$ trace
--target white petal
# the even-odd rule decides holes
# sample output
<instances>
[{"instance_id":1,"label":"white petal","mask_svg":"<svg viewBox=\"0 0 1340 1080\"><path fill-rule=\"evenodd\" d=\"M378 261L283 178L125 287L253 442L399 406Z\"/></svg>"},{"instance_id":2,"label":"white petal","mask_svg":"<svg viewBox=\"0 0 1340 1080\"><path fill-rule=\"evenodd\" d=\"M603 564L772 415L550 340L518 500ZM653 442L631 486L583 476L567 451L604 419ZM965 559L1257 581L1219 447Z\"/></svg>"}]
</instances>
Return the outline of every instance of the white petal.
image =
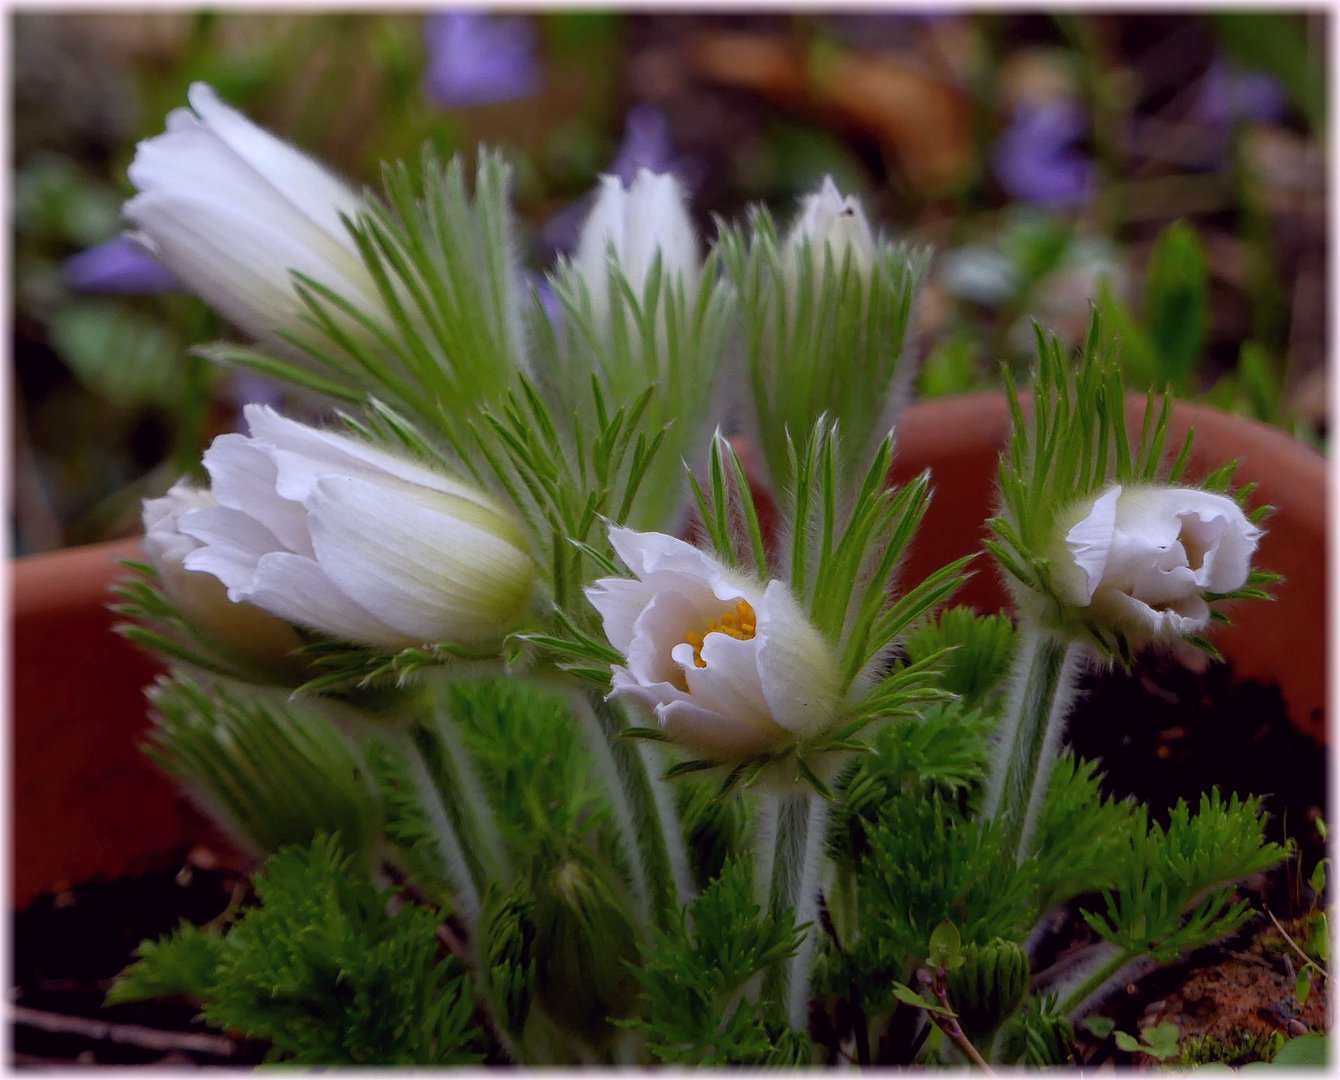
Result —
<instances>
[{"instance_id":1,"label":"white petal","mask_svg":"<svg viewBox=\"0 0 1340 1080\"><path fill-rule=\"evenodd\" d=\"M597 325L601 325L607 320L610 307L609 296L609 256L611 245L617 254L624 246L624 206L627 196L618 177L602 176L599 181L595 201L580 233L572 264L584 281L590 296Z\"/></svg>"},{"instance_id":2,"label":"white petal","mask_svg":"<svg viewBox=\"0 0 1340 1080\"><path fill-rule=\"evenodd\" d=\"M272 223L243 208L223 203L212 197L152 192L133 197L123 208L127 219L150 241L155 255L189 287L247 333L258 338L294 324L300 303L291 283L290 271L299 271L358 304L377 305L374 288L352 256L341 251L321 235L294 233L283 219Z\"/></svg>"},{"instance_id":3,"label":"white petal","mask_svg":"<svg viewBox=\"0 0 1340 1080\"><path fill-rule=\"evenodd\" d=\"M623 666L613 666L612 671L611 690L610 697L626 701L635 701L649 713L654 715L657 707L667 701L683 697L683 692L665 683L647 685L637 680Z\"/></svg>"},{"instance_id":4,"label":"white petal","mask_svg":"<svg viewBox=\"0 0 1340 1080\"><path fill-rule=\"evenodd\" d=\"M687 644L677 645L672 655L683 672L692 699L700 708L730 716L741 724L749 726L765 744L775 745L786 740L788 734L769 716L769 705L760 682L757 654L758 639L740 640L720 632L706 635L700 652L706 666L700 668L695 664L692 646Z\"/></svg>"},{"instance_id":5,"label":"white petal","mask_svg":"<svg viewBox=\"0 0 1340 1080\"><path fill-rule=\"evenodd\" d=\"M308 501L313 545L318 563L338 589L407 639L418 642L451 641L469 644L494 640L514 627L529 598L533 571L527 554L489 531L461 519L454 511L460 500L387 480L377 483L354 477L329 475L318 480Z\"/></svg>"},{"instance_id":6,"label":"white petal","mask_svg":"<svg viewBox=\"0 0 1340 1080\"><path fill-rule=\"evenodd\" d=\"M205 126L291 205L332 236L340 237L346 235L338 215L356 216L364 206L363 201L326 169L312 159L249 120L239 112L224 104L207 84L195 83L188 89L188 100Z\"/></svg>"},{"instance_id":7,"label":"white petal","mask_svg":"<svg viewBox=\"0 0 1340 1080\"><path fill-rule=\"evenodd\" d=\"M822 266L826 255L832 258L835 270L841 270L844 261L849 257L857 271L866 272L874 261L875 239L861 203L853 197L842 195L830 176L825 176L818 191L802 199L800 213L787 236L786 245L791 258L795 258L805 241L811 245L811 258L817 266Z\"/></svg>"},{"instance_id":8,"label":"white petal","mask_svg":"<svg viewBox=\"0 0 1340 1080\"><path fill-rule=\"evenodd\" d=\"M281 547L309 558L313 553L307 522L307 514L302 506L277 494L275 488L277 472L272 453L268 448L240 434L230 433L216 438L204 455L203 463L211 478L213 492L220 505L240 511L264 526L274 539L267 551Z\"/></svg>"},{"instance_id":9,"label":"white petal","mask_svg":"<svg viewBox=\"0 0 1340 1080\"><path fill-rule=\"evenodd\" d=\"M1105 583L1129 591L1138 575L1151 565L1165 566L1184 565L1184 552L1172 550L1178 543L1181 525L1168 489L1128 488L1118 501L1116 530L1104 575Z\"/></svg>"},{"instance_id":10,"label":"white petal","mask_svg":"<svg viewBox=\"0 0 1340 1080\"><path fill-rule=\"evenodd\" d=\"M655 257L659 252L664 273L679 275L690 286L696 279L699 265L696 234L687 212L683 190L674 176L641 169L627 191L616 176L601 176L596 199L580 235L573 264L587 284L598 323L608 314L608 259L612 248L616 263L636 295L640 296Z\"/></svg>"},{"instance_id":11,"label":"white petal","mask_svg":"<svg viewBox=\"0 0 1340 1080\"><path fill-rule=\"evenodd\" d=\"M397 647L412 644L400 633L377 619L336 588L314 560L284 552L271 552L259 560L251 589L237 598L244 599L273 614L326 635L359 643Z\"/></svg>"},{"instance_id":12,"label":"white petal","mask_svg":"<svg viewBox=\"0 0 1340 1080\"><path fill-rule=\"evenodd\" d=\"M138 191L195 198L207 197L265 220L283 220L294 215L292 206L212 133L198 125L183 125L137 144L135 156L128 168L128 177ZM310 222L302 221L303 231L313 231Z\"/></svg>"},{"instance_id":13,"label":"white petal","mask_svg":"<svg viewBox=\"0 0 1340 1080\"><path fill-rule=\"evenodd\" d=\"M658 174L644 168L639 170L629 193L628 211L630 218L625 227L627 248L625 270L636 292L640 290L659 252L664 273L678 275L692 283L696 276L698 258L696 235L686 210L684 192L673 174Z\"/></svg>"},{"instance_id":14,"label":"white petal","mask_svg":"<svg viewBox=\"0 0 1340 1080\"><path fill-rule=\"evenodd\" d=\"M1214 592L1230 592L1245 585L1250 572L1252 558L1263 534L1262 530L1252 524L1235 501L1217 494L1191 489L1178 490L1179 502L1178 518L1182 524L1183 547L1194 547L1201 558L1191 560L1200 586Z\"/></svg>"},{"instance_id":15,"label":"white petal","mask_svg":"<svg viewBox=\"0 0 1340 1080\"><path fill-rule=\"evenodd\" d=\"M198 542L180 531L180 520L185 514L214 505L215 501L208 489L197 488L183 480L174 484L164 496L143 501L142 520L144 531L143 546L151 561L160 571L168 564L180 565L188 553L198 547Z\"/></svg>"},{"instance_id":16,"label":"white petal","mask_svg":"<svg viewBox=\"0 0 1340 1080\"><path fill-rule=\"evenodd\" d=\"M1157 609L1119 590L1102 589L1094 598L1094 608L1135 641L1159 641L1170 642L1189 634L1203 633L1209 623L1209 607L1199 595L1193 594L1181 598L1173 604Z\"/></svg>"},{"instance_id":17,"label":"white petal","mask_svg":"<svg viewBox=\"0 0 1340 1080\"><path fill-rule=\"evenodd\" d=\"M365 441L288 419L267 405L253 403L244 407L244 416L252 437L275 447L279 471L275 482L277 491L286 498L301 502L307 498L317 480L332 472L372 479L388 476L473 503L501 521L506 515L498 505L477 489L401 457L381 450Z\"/></svg>"},{"instance_id":18,"label":"white petal","mask_svg":"<svg viewBox=\"0 0 1340 1080\"><path fill-rule=\"evenodd\" d=\"M202 127L201 122L198 116L188 108L181 107L171 109L165 119L165 131L172 132L192 129Z\"/></svg>"},{"instance_id":19,"label":"white petal","mask_svg":"<svg viewBox=\"0 0 1340 1080\"><path fill-rule=\"evenodd\" d=\"M773 720L797 737L804 738L817 734L831 725L839 678L832 647L806 619L790 593L780 581L770 583L757 610L757 660L760 682Z\"/></svg>"},{"instance_id":20,"label":"white petal","mask_svg":"<svg viewBox=\"0 0 1340 1080\"><path fill-rule=\"evenodd\" d=\"M272 533L256 519L242 511L218 505L183 515L180 525L182 532L198 541L201 546L187 555L183 563L188 569L212 574L228 587L230 599L236 602L244 598L253 586L257 564L264 556L280 547Z\"/></svg>"},{"instance_id":21,"label":"white petal","mask_svg":"<svg viewBox=\"0 0 1340 1080\"><path fill-rule=\"evenodd\" d=\"M1094 500L1091 510L1065 534L1065 545L1072 561L1068 564L1063 560L1054 568L1053 581L1064 597L1079 606L1088 605L1104 576L1115 532L1117 504L1122 491L1121 485L1112 485Z\"/></svg>"},{"instance_id":22,"label":"white petal","mask_svg":"<svg viewBox=\"0 0 1340 1080\"><path fill-rule=\"evenodd\" d=\"M670 589L681 592L697 606L701 615L710 623L724 610L728 610L735 600L744 599L755 607L763 594L758 586L724 567L705 553L678 538L659 533L645 533L618 527L610 529L610 539L616 553L635 575L658 591Z\"/></svg>"},{"instance_id":23,"label":"white petal","mask_svg":"<svg viewBox=\"0 0 1340 1080\"><path fill-rule=\"evenodd\" d=\"M1200 595L1194 572L1184 564L1166 568L1161 566L1151 565L1137 575L1130 592L1132 597L1155 608L1174 604L1183 599ZM1173 546L1180 550L1180 544Z\"/></svg>"},{"instance_id":24,"label":"white petal","mask_svg":"<svg viewBox=\"0 0 1340 1080\"><path fill-rule=\"evenodd\" d=\"M666 590L657 593L636 620L632 640L626 652L630 673L642 683L667 682L683 686L683 679L673 658L673 648L684 642L688 632L705 630L711 619L704 619L691 600L677 591Z\"/></svg>"},{"instance_id":25,"label":"white petal","mask_svg":"<svg viewBox=\"0 0 1340 1080\"><path fill-rule=\"evenodd\" d=\"M650 603L654 595L653 591L641 581L621 578L605 578L597 581L585 590L586 597L601 616L605 633L610 645L619 652L626 655L634 636L634 627L638 618Z\"/></svg>"},{"instance_id":26,"label":"white petal","mask_svg":"<svg viewBox=\"0 0 1340 1080\"><path fill-rule=\"evenodd\" d=\"M764 752L775 746L777 740L763 737L754 725L738 717L715 712L704 708L688 700L675 700L657 706L656 713L663 728L670 737L708 754L719 754L725 756L740 756Z\"/></svg>"}]
</instances>

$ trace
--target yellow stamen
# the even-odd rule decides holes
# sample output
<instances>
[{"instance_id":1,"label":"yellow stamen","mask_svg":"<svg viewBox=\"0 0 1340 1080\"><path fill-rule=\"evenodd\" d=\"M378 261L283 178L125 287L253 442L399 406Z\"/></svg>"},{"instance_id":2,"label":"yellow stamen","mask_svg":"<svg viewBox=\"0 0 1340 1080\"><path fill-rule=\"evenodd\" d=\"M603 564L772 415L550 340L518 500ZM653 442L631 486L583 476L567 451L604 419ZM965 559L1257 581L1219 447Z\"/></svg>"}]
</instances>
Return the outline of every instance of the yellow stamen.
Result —
<instances>
[{"instance_id":1,"label":"yellow stamen","mask_svg":"<svg viewBox=\"0 0 1340 1080\"><path fill-rule=\"evenodd\" d=\"M694 663L699 669L708 666L700 653L706 636L712 633L722 633L738 640L751 640L756 636L757 618L753 608L746 600L741 599L736 602L735 607L724 612L702 632L689 632L685 637L685 641L693 647Z\"/></svg>"}]
</instances>

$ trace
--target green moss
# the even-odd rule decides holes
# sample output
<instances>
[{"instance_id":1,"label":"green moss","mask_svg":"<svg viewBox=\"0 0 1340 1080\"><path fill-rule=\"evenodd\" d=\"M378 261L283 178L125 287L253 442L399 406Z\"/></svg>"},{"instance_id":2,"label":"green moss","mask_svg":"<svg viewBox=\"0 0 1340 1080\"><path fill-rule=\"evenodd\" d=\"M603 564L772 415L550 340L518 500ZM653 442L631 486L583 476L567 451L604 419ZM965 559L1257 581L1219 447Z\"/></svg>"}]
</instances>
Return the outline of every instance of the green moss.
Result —
<instances>
[{"instance_id":1,"label":"green moss","mask_svg":"<svg viewBox=\"0 0 1340 1080\"><path fill-rule=\"evenodd\" d=\"M1219 1039L1209 1034L1182 1041L1178 1056L1169 1064L1180 1066L1195 1066L1215 1063L1238 1066L1260 1061L1270 1062L1284 1041L1282 1033L1252 1033L1240 1031L1226 1039Z\"/></svg>"}]
</instances>

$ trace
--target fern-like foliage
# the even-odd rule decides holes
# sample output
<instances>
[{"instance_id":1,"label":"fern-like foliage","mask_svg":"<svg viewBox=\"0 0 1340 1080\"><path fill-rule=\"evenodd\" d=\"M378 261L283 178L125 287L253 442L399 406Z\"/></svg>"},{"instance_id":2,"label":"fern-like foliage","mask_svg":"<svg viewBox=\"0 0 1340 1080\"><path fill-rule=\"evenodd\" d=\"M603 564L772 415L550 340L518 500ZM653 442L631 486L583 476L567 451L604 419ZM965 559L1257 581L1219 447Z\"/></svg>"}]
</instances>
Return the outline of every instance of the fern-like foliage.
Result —
<instances>
[{"instance_id":1,"label":"fern-like foliage","mask_svg":"<svg viewBox=\"0 0 1340 1080\"><path fill-rule=\"evenodd\" d=\"M1098 765L1064 753L1057 761L1049 781L1037 828L1037 843L1032 857L1036 867L1037 897L1035 911L1039 918L1073 897L1112 886L1124 862L1132 857L1129 839L1136 822L1136 808L1131 802L1106 799L1101 794Z\"/></svg>"},{"instance_id":2,"label":"fern-like foliage","mask_svg":"<svg viewBox=\"0 0 1340 1080\"><path fill-rule=\"evenodd\" d=\"M1081 910L1082 917L1095 932L1131 957L1147 955L1162 963L1232 933L1252 917L1249 902L1236 898L1231 883L1278 864L1287 853L1279 844L1263 842L1261 799L1232 796L1226 801L1215 791L1202 796L1196 814L1180 799L1171 812L1167 826L1149 822L1146 808L1136 809L1128 853L1118 861L1115 885L1103 891L1104 904L1100 911Z\"/></svg>"},{"instance_id":3,"label":"fern-like foliage","mask_svg":"<svg viewBox=\"0 0 1340 1080\"><path fill-rule=\"evenodd\" d=\"M942 797L956 804L979 786L986 772L986 735L993 722L981 709L968 707L959 701L930 706L922 715L884 726L871 742L872 753L861 757L847 780L832 837L832 851L842 864L856 870L870 849L869 833L878 827L895 801L906 795Z\"/></svg>"},{"instance_id":4,"label":"fern-like foliage","mask_svg":"<svg viewBox=\"0 0 1340 1080\"><path fill-rule=\"evenodd\" d=\"M735 858L727 862L720 876L693 901L669 931L657 933L633 974L641 987L640 1016L627 1025L644 1037L655 1060L670 1064L716 1065L795 1065L809 1062L809 1043L800 1033L772 1026L750 991L751 983L771 965L794 954L802 936L790 919L766 915L753 896L749 862Z\"/></svg>"},{"instance_id":5,"label":"fern-like foliage","mask_svg":"<svg viewBox=\"0 0 1340 1080\"><path fill-rule=\"evenodd\" d=\"M1007 671L1016 643L1016 631L1012 620L1005 614L978 615L967 607L955 606L944 610L934 619L910 632L902 643L907 662L911 664L942 654L939 661L941 686L959 697L967 705L985 704L998 689Z\"/></svg>"},{"instance_id":6,"label":"fern-like foliage","mask_svg":"<svg viewBox=\"0 0 1340 1080\"><path fill-rule=\"evenodd\" d=\"M867 1015L877 1014L891 1005L891 983L906 979L912 967L925 959L931 932L946 919L956 925L964 945L983 945L996 937L1019 941L1031 926L1034 883L1031 865L1017 866L995 830L967 827L958 808L937 795L909 792L891 797L866 835L868 847L861 860L856 882L859 936L845 948Z\"/></svg>"},{"instance_id":7,"label":"fern-like foliage","mask_svg":"<svg viewBox=\"0 0 1340 1080\"><path fill-rule=\"evenodd\" d=\"M438 917L430 907L409 904L388 915L388 894L376 890L333 836L319 836L308 847L289 847L274 855L253 881L259 905L246 908L226 932L216 934L185 927L165 942L148 943L109 996L112 1001L130 1001L172 992L203 998L203 1019L212 1026L271 1042L270 1061L302 1065L463 1065L482 1061L490 1043L476 1023L474 999L463 963L443 952L437 937Z\"/></svg>"}]
</instances>

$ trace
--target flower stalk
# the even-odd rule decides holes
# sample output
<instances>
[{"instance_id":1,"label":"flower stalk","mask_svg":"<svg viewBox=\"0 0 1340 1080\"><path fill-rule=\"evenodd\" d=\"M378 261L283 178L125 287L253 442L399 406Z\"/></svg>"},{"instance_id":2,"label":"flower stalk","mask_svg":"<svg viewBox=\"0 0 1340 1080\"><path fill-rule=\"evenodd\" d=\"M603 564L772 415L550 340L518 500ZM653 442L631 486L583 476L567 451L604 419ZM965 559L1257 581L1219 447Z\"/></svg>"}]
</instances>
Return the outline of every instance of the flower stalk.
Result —
<instances>
[{"instance_id":1,"label":"flower stalk","mask_svg":"<svg viewBox=\"0 0 1340 1080\"><path fill-rule=\"evenodd\" d=\"M1011 672L1011 690L1001 727L1001 742L991 764L982 811L984 820L994 819L1001 824L1007 845L1015 852L1017 862L1022 862L1029 854L1040 809L1067 717L1074 701L1080 646L1060 640L1027 620L1021 626L1020 637Z\"/></svg>"},{"instance_id":2,"label":"flower stalk","mask_svg":"<svg viewBox=\"0 0 1340 1080\"><path fill-rule=\"evenodd\" d=\"M480 891L462 843L448 813L441 787L436 783L420 749L413 737L407 731L397 732L395 741L404 757L418 801L431 828L438 854L452 888L458 914L472 938L477 934L481 907Z\"/></svg>"},{"instance_id":3,"label":"flower stalk","mask_svg":"<svg viewBox=\"0 0 1340 1080\"><path fill-rule=\"evenodd\" d=\"M769 914L780 918L793 911L794 925L807 927L794 956L778 962L764 975L763 999L784 1012L787 1022L794 1030L806 1030L809 999L809 979L816 941L820 878L831 806L829 801L816 793L775 796L766 816L770 827L760 830L759 867L767 867L766 873L758 873L755 880L766 884L767 893L759 900Z\"/></svg>"},{"instance_id":4,"label":"flower stalk","mask_svg":"<svg viewBox=\"0 0 1340 1080\"><path fill-rule=\"evenodd\" d=\"M669 784L654 775L657 767L652 748L641 741L622 737L624 722L607 700L591 703L584 695L572 695L573 707L606 785L630 867L633 889L653 923L663 929L691 896L688 856Z\"/></svg>"}]
</instances>

